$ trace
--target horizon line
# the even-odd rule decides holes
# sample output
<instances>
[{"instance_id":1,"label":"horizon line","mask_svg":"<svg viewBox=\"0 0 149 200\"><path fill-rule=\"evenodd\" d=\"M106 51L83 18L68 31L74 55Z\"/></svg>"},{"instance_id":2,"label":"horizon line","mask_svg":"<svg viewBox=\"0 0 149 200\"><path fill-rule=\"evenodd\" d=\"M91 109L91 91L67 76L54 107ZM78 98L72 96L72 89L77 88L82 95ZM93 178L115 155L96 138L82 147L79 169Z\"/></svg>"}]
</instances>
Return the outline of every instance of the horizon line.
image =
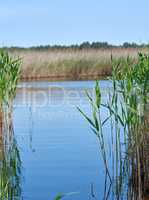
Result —
<instances>
[{"instance_id":1,"label":"horizon line","mask_svg":"<svg viewBox=\"0 0 149 200\"><path fill-rule=\"evenodd\" d=\"M135 45L139 47L140 46L145 46L149 45L149 42L134 42L136 41L131 42L127 41L120 43L111 43L107 41L82 41L82 42L66 44L61 43L61 44L56 43L54 44L46 43L48 44L31 45L27 46L21 45L3 45L5 44L0 45L0 48L21 48L26 49L31 48L35 48L42 47L40 48L49 47L49 48L56 47L63 47L67 48L75 46L77 47L77 46L79 47L84 44L86 43L87 45L87 42L90 46L94 44L104 44L110 47L110 46L117 47L122 47L125 45L123 44L133 45L131 46Z\"/></svg>"}]
</instances>

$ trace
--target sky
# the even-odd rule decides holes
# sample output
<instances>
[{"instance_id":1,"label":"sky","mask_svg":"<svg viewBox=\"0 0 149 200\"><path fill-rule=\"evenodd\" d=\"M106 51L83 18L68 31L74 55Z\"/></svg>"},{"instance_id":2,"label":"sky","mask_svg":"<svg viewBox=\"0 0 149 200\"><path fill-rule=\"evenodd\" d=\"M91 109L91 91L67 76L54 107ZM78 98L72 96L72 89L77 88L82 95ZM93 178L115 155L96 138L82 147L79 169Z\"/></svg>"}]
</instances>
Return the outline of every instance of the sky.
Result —
<instances>
[{"instance_id":1,"label":"sky","mask_svg":"<svg viewBox=\"0 0 149 200\"><path fill-rule=\"evenodd\" d=\"M22 46L26 47L30 46L54 44L63 44L67 45L72 44L78 44L84 41L106 41L112 44L120 44L126 41L130 42L145 43L149 43L149 14L148 10L149 6L149 0L0 0L0 46Z\"/></svg>"}]
</instances>

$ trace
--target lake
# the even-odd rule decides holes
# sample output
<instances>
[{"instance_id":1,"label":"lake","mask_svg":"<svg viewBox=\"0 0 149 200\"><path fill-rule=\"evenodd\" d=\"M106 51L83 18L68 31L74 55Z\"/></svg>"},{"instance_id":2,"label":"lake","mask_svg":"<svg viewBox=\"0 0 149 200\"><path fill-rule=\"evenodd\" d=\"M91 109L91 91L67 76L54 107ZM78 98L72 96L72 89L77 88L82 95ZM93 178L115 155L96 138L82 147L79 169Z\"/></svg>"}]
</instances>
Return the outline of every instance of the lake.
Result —
<instances>
[{"instance_id":1,"label":"lake","mask_svg":"<svg viewBox=\"0 0 149 200\"><path fill-rule=\"evenodd\" d=\"M78 106L87 113L91 114L90 105L84 91L86 88L90 94L93 94L94 81L69 81L65 82L23 82L19 84L17 94L14 103L13 123L15 136L21 161L21 173L20 177L21 193L20 199L29 200L53 200L58 193L73 193L65 199L76 200L90 200L93 192L97 196L98 200L103 199L105 186L105 173L102 158L100 154L99 145L97 138L92 132L87 122L83 118L76 107ZM102 101L106 103L108 92L110 85L109 81L104 80L100 82L102 94ZM106 111L103 109L101 110L103 119L106 117ZM108 139L109 128L108 126L104 129Z\"/></svg>"}]
</instances>

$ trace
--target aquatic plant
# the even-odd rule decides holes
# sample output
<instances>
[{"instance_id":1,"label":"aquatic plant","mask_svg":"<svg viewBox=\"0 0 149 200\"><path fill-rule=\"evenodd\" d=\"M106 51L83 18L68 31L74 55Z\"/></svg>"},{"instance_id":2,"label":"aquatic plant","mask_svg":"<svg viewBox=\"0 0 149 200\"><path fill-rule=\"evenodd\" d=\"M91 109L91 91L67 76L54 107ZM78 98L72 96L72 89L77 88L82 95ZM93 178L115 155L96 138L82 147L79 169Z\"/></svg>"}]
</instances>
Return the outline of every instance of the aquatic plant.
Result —
<instances>
[{"instance_id":1,"label":"aquatic plant","mask_svg":"<svg viewBox=\"0 0 149 200\"><path fill-rule=\"evenodd\" d=\"M4 117L3 115L4 109L8 109L9 111L12 109L12 105L11 105L16 93L17 84L20 77L20 70L21 60L19 59L15 59L11 57L10 57L8 53L4 51L1 51L0 54L0 125L2 128L2 122Z\"/></svg>"},{"instance_id":2,"label":"aquatic plant","mask_svg":"<svg viewBox=\"0 0 149 200\"><path fill-rule=\"evenodd\" d=\"M148 108L149 98L149 55L139 53L136 65L129 57L125 60L115 61L112 57L112 64L113 66L112 75L110 79L112 84L112 92L109 92L109 101L105 104L102 103L102 96L98 82L96 82L95 91L95 97L94 99L87 95L91 104L92 112L92 117L88 117L83 111L79 109L81 113L90 124L93 132L97 135L98 138L106 172L112 184L116 199L119 199L122 194L125 199L135 199L142 200L148 191L149 175L149 147L148 149L149 141L149 136L148 132L149 128L149 112ZM109 150L105 144L106 142L105 133L102 127L110 121L111 125L111 142ZM102 122L100 112L101 106L108 110L109 115ZM112 155L112 159L108 162L107 158L108 152ZM112 172L110 167L112 164ZM127 185L129 186L127 190Z\"/></svg>"},{"instance_id":3,"label":"aquatic plant","mask_svg":"<svg viewBox=\"0 0 149 200\"><path fill-rule=\"evenodd\" d=\"M15 139L14 138L12 121L11 117L12 113L12 103L14 98L16 94L17 85L20 75L20 68L21 60L10 57L8 53L4 51L1 51L0 54L0 144L1 157L0 164L0 199L5 200L13 200L20 199L20 167L21 163L18 150Z\"/></svg>"},{"instance_id":4,"label":"aquatic plant","mask_svg":"<svg viewBox=\"0 0 149 200\"><path fill-rule=\"evenodd\" d=\"M108 175L111 182L113 182L112 181L109 170L107 162L107 157L105 149L105 141L104 137L103 130L102 128L107 119L103 122L102 123L100 110L101 104L101 94L99 86L97 81L96 80L95 93L95 100L91 97L87 91L86 90L86 94L90 102L92 109L92 119L90 118L79 108L78 109L80 112L90 124L92 128L91 128L93 132L94 132L98 139L100 144L101 151L104 164L106 172Z\"/></svg>"},{"instance_id":5,"label":"aquatic plant","mask_svg":"<svg viewBox=\"0 0 149 200\"><path fill-rule=\"evenodd\" d=\"M137 59L138 51L147 52L147 49L128 48L126 49L122 48L102 49L75 49L71 48L67 49L58 49L43 49L39 50L37 49L33 49L21 50L21 49L10 51L10 55L14 57L18 56L22 58L21 78L26 79L41 79L62 80L71 79L75 80L82 79L86 80L87 79L93 79L95 80L102 76L106 77L111 75L112 71L111 60L111 53L113 56L113 58L117 59L121 58L122 59L126 59L128 55L135 60Z\"/></svg>"}]
</instances>

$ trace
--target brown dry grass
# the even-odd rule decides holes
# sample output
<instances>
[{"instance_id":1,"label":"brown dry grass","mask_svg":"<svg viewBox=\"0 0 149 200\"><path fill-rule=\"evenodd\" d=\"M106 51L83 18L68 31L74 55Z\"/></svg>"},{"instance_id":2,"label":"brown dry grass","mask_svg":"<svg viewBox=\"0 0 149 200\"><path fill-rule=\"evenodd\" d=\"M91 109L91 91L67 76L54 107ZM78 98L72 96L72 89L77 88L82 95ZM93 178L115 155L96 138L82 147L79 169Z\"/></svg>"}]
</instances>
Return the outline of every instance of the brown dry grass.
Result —
<instances>
[{"instance_id":1,"label":"brown dry grass","mask_svg":"<svg viewBox=\"0 0 149 200\"><path fill-rule=\"evenodd\" d=\"M118 48L116 49L99 49L97 50L93 49L73 50L75 49L57 50L59 49L51 50L18 50L10 52L13 56L17 56L21 57L23 61L22 70L22 78L27 79L40 79L45 78L57 80L55 79L87 79L91 78L93 79L102 76L111 75L111 53L113 56L113 58L126 58L128 55L133 58L137 57L138 52L147 52L147 49L126 49Z\"/></svg>"}]
</instances>

